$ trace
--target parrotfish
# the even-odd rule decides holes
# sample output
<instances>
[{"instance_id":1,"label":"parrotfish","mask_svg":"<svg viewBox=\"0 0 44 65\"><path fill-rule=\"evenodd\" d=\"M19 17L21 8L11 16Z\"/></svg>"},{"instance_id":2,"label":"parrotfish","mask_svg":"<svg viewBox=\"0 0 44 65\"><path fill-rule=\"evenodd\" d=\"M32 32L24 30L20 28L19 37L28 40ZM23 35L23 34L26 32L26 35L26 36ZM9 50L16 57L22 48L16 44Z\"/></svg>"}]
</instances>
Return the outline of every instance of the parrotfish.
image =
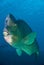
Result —
<instances>
[{"instance_id":1,"label":"parrotfish","mask_svg":"<svg viewBox=\"0 0 44 65\"><path fill-rule=\"evenodd\" d=\"M22 52L24 52L28 54L28 55L37 54L38 56L39 52L39 48L38 44L36 40L36 32L33 32L31 28L29 26L25 21L18 19L20 20L16 20L14 16L11 14L10 14L6 17L5 22L5 24L3 32L3 35L6 42L14 48L15 48L18 55L19 56L23 55L22 54Z\"/></svg>"}]
</instances>

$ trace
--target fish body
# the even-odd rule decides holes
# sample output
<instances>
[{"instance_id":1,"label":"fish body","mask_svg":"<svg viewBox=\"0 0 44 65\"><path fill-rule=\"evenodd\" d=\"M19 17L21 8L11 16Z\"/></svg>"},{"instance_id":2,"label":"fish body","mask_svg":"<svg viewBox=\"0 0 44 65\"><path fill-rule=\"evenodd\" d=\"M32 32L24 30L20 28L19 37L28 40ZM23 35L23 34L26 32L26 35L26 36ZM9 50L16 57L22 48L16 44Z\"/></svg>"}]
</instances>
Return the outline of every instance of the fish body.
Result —
<instances>
[{"instance_id":1,"label":"fish body","mask_svg":"<svg viewBox=\"0 0 44 65\"><path fill-rule=\"evenodd\" d=\"M9 44L14 48L16 48L16 51L19 56L21 56L22 52L23 51L29 55L31 55L35 53L38 55L39 53L39 49L38 44L36 40L36 33L32 31L32 30L26 22L22 20L16 20L12 14L10 14L6 17L5 21L5 25L3 33L4 37L4 38L6 41L7 43L8 41L8 45Z\"/></svg>"}]
</instances>

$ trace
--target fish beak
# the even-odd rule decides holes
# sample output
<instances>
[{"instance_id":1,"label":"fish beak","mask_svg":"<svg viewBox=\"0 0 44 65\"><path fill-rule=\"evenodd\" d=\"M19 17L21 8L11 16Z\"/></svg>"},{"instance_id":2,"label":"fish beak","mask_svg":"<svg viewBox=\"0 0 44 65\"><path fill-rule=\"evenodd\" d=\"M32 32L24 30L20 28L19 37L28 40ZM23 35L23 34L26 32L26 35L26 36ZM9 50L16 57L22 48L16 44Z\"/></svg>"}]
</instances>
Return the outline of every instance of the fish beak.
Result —
<instances>
[{"instance_id":1,"label":"fish beak","mask_svg":"<svg viewBox=\"0 0 44 65\"><path fill-rule=\"evenodd\" d=\"M3 32L3 35L6 36L9 34L7 32Z\"/></svg>"},{"instance_id":2,"label":"fish beak","mask_svg":"<svg viewBox=\"0 0 44 65\"><path fill-rule=\"evenodd\" d=\"M8 33L6 29L6 27L3 32L3 35L6 36L8 35Z\"/></svg>"}]
</instances>

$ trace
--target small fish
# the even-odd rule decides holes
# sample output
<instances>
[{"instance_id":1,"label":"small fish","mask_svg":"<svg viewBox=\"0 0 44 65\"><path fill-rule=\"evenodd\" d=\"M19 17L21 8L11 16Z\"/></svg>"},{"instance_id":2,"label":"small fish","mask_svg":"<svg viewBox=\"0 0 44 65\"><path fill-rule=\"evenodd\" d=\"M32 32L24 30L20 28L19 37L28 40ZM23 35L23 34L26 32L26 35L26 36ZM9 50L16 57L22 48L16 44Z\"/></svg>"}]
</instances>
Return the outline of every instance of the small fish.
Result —
<instances>
[{"instance_id":1,"label":"small fish","mask_svg":"<svg viewBox=\"0 0 44 65\"><path fill-rule=\"evenodd\" d=\"M5 41L9 43L8 44L12 46L14 48L16 48L16 53L17 51L18 56L21 56L22 52L23 51L29 55L31 55L35 53L38 55L39 53L39 49L38 44L36 40L36 33L32 31L32 30L26 22L22 20L16 20L12 14L10 14L6 17L5 22L5 26L3 31L4 39L7 40Z\"/></svg>"}]
</instances>

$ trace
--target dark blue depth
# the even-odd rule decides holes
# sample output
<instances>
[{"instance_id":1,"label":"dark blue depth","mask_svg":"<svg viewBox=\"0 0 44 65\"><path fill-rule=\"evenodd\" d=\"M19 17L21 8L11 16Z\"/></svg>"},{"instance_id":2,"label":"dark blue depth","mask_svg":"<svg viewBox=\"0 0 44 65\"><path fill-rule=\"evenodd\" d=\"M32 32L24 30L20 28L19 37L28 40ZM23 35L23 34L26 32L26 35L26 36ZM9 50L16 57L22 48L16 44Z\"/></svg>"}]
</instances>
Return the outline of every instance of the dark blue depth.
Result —
<instances>
[{"instance_id":1,"label":"dark blue depth","mask_svg":"<svg viewBox=\"0 0 44 65\"><path fill-rule=\"evenodd\" d=\"M0 0L0 65L44 65L44 0ZM40 54L37 58L35 55L29 56L25 53L23 51L23 53L21 57L17 56L17 54L14 48L13 48L9 45L7 44L3 37L3 31L5 19L6 17L9 13L13 14L16 19L21 19L25 21L26 21L27 24L31 27L33 31L37 32L37 39L39 47L40 53Z\"/></svg>"}]
</instances>

